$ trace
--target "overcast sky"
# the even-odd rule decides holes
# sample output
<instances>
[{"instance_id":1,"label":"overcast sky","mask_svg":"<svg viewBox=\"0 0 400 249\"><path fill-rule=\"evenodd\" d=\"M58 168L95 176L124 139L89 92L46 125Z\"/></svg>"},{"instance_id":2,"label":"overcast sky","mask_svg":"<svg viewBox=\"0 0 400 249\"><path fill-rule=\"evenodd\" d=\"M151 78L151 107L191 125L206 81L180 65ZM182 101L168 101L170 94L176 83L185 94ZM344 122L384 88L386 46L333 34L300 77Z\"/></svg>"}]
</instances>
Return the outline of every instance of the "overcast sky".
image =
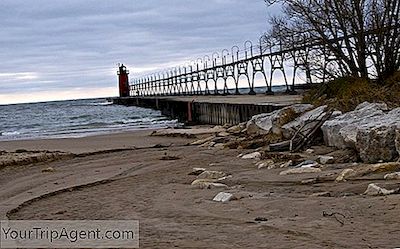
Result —
<instances>
[{"instance_id":1,"label":"overcast sky","mask_svg":"<svg viewBox=\"0 0 400 249\"><path fill-rule=\"evenodd\" d=\"M243 42L248 39L255 41L267 28L267 18L272 10L267 9L263 0L96 0L0 0L0 104L23 102L107 96L114 96L118 94L117 87L116 64L120 62L127 65L133 76L145 72L179 64L207 54L237 45L243 46Z\"/></svg>"}]
</instances>

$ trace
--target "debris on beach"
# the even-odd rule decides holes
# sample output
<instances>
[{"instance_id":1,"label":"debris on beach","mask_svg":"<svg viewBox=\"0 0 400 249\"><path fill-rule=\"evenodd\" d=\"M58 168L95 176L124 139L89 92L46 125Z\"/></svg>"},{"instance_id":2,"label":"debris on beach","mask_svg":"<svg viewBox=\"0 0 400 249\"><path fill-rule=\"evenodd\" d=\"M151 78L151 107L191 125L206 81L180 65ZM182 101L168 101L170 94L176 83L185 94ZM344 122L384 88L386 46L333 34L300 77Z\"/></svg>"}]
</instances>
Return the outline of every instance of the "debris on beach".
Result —
<instances>
[{"instance_id":1,"label":"debris on beach","mask_svg":"<svg viewBox=\"0 0 400 249\"><path fill-rule=\"evenodd\" d=\"M370 184L369 184L367 189L364 193L364 195L375 196L388 195L395 194L399 194L400 192L400 188L392 189L393 190L388 190L384 188L380 187L373 183L372 183Z\"/></svg>"},{"instance_id":2,"label":"debris on beach","mask_svg":"<svg viewBox=\"0 0 400 249\"><path fill-rule=\"evenodd\" d=\"M259 160L261 157L262 156L260 152L254 152L252 153L241 156L243 157L240 158L245 159L254 159Z\"/></svg>"},{"instance_id":3,"label":"debris on beach","mask_svg":"<svg viewBox=\"0 0 400 249\"><path fill-rule=\"evenodd\" d=\"M55 172L55 169L53 167L49 167L44 169L43 168L42 173L51 173Z\"/></svg>"},{"instance_id":4,"label":"debris on beach","mask_svg":"<svg viewBox=\"0 0 400 249\"><path fill-rule=\"evenodd\" d=\"M324 165L329 164L333 164L335 162L335 158L332 156L319 155L317 161L318 159L318 162Z\"/></svg>"},{"instance_id":5,"label":"debris on beach","mask_svg":"<svg viewBox=\"0 0 400 249\"><path fill-rule=\"evenodd\" d=\"M400 180L400 172L396 172L394 173L386 174L384 177L385 180Z\"/></svg>"},{"instance_id":6,"label":"debris on beach","mask_svg":"<svg viewBox=\"0 0 400 249\"><path fill-rule=\"evenodd\" d=\"M284 175L300 174L313 173L318 173L323 171L319 168L309 167L302 167L298 168L294 168L283 171L279 174L283 176Z\"/></svg>"},{"instance_id":7,"label":"debris on beach","mask_svg":"<svg viewBox=\"0 0 400 249\"><path fill-rule=\"evenodd\" d=\"M220 202L225 203L236 199L234 195L230 193L222 192L218 193L213 199L213 201L218 202Z\"/></svg>"},{"instance_id":8,"label":"debris on beach","mask_svg":"<svg viewBox=\"0 0 400 249\"><path fill-rule=\"evenodd\" d=\"M355 171L352 169L344 169L337 177L335 180L335 182L343 182L347 181L347 180L350 176L354 175Z\"/></svg>"},{"instance_id":9,"label":"debris on beach","mask_svg":"<svg viewBox=\"0 0 400 249\"><path fill-rule=\"evenodd\" d=\"M199 175L198 175L197 179L219 179L228 175L224 172L218 171L209 171L207 170L203 172Z\"/></svg>"},{"instance_id":10,"label":"debris on beach","mask_svg":"<svg viewBox=\"0 0 400 249\"><path fill-rule=\"evenodd\" d=\"M391 172L396 171L400 169L400 163L398 162L394 162L390 163L382 163L366 165L359 166L351 169L344 169L339 175L336 179L336 182L342 182L350 179L354 179L358 177L360 177L371 174L375 174L387 172Z\"/></svg>"},{"instance_id":11,"label":"debris on beach","mask_svg":"<svg viewBox=\"0 0 400 249\"><path fill-rule=\"evenodd\" d=\"M262 169L265 168L269 169L273 169L277 166L275 166L275 162L273 160L269 159L268 160L257 162L256 165L258 169Z\"/></svg>"},{"instance_id":12,"label":"debris on beach","mask_svg":"<svg viewBox=\"0 0 400 249\"><path fill-rule=\"evenodd\" d=\"M214 182L214 179L196 179L190 184L193 186L202 189L208 189L223 188L225 189L230 188L225 184L217 182Z\"/></svg>"}]
</instances>

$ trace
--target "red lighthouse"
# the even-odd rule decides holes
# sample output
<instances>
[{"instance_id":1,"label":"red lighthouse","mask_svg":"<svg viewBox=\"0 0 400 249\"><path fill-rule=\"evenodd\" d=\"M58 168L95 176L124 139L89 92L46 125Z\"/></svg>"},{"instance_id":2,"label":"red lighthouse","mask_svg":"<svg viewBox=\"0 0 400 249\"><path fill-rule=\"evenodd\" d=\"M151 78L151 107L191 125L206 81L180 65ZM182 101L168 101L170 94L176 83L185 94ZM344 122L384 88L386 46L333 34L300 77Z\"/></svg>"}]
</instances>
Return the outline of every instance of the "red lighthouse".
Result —
<instances>
[{"instance_id":1,"label":"red lighthouse","mask_svg":"<svg viewBox=\"0 0 400 249\"><path fill-rule=\"evenodd\" d=\"M117 74L119 75L119 91L120 97L128 97L130 94L129 79L128 74L129 76L129 72L123 64L122 63L119 67L119 70Z\"/></svg>"}]
</instances>

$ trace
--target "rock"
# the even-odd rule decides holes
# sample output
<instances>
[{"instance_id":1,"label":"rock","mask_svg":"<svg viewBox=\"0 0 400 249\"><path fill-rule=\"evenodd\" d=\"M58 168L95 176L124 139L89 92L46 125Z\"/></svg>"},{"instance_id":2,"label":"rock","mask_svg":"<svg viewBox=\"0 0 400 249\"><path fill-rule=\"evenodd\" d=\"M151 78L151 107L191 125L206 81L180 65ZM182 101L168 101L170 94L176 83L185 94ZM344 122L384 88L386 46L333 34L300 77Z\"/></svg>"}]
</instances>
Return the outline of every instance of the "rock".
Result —
<instances>
[{"instance_id":1,"label":"rock","mask_svg":"<svg viewBox=\"0 0 400 249\"><path fill-rule=\"evenodd\" d=\"M365 166L354 169L344 169L335 180L337 182L342 182L348 180L348 179L367 175L369 174L386 172L395 171L400 169L400 163L398 162L394 162L390 163L382 163L370 165Z\"/></svg>"},{"instance_id":2,"label":"rock","mask_svg":"<svg viewBox=\"0 0 400 249\"><path fill-rule=\"evenodd\" d=\"M308 149L304 152L308 154L313 154L315 151L312 149Z\"/></svg>"},{"instance_id":3,"label":"rock","mask_svg":"<svg viewBox=\"0 0 400 249\"><path fill-rule=\"evenodd\" d=\"M315 193L309 196L314 197L331 197L331 193L329 192L322 192L318 193Z\"/></svg>"},{"instance_id":4,"label":"rock","mask_svg":"<svg viewBox=\"0 0 400 249\"><path fill-rule=\"evenodd\" d=\"M399 154L396 148L396 129L399 124L400 126L400 108L398 108L393 110L387 114L382 116L379 120L372 121L359 127L356 138L356 148L359 153L361 160L368 163L375 163L381 160L386 161L391 161L398 158Z\"/></svg>"},{"instance_id":5,"label":"rock","mask_svg":"<svg viewBox=\"0 0 400 249\"><path fill-rule=\"evenodd\" d=\"M50 173L55 172L55 169L51 167L49 167L47 168L42 170L43 173Z\"/></svg>"},{"instance_id":6,"label":"rock","mask_svg":"<svg viewBox=\"0 0 400 249\"><path fill-rule=\"evenodd\" d=\"M225 132L221 132L216 135L219 137L225 137L230 136L230 133L223 131Z\"/></svg>"},{"instance_id":7,"label":"rock","mask_svg":"<svg viewBox=\"0 0 400 249\"><path fill-rule=\"evenodd\" d=\"M208 145L209 148L213 147L218 143L214 142L209 142Z\"/></svg>"},{"instance_id":8,"label":"rock","mask_svg":"<svg viewBox=\"0 0 400 249\"><path fill-rule=\"evenodd\" d=\"M328 106L325 105L306 112L292 121L282 126L283 136L286 139L290 139L294 136L297 131L301 129L303 134L305 134L309 133L321 119L325 116Z\"/></svg>"},{"instance_id":9,"label":"rock","mask_svg":"<svg viewBox=\"0 0 400 249\"><path fill-rule=\"evenodd\" d=\"M292 160L288 160L290 161L283 163L278 167L281 168L287 168L293 165L293 161Z\"/></svg>"},{"instance_id":10,"label":"rock","mask_svg":"<svg viewBox=\"0 0 400 249\"><path fill-rule=\"evenodd\" d=\"M197 176L204 172L205 171L207 170L204 168L193 168L192 172L190 173L189 174L189 175L193 175Z\"/></svg>"},{"instance_id":11,"label":"rock","mask_svg":"<svg viewBox=\"0 0 400 249\"><path fill-rule=\"evenodd\" d=\"M373 183L371 184L369 184L367 189L364 193L364 195L375 196L386 195L395 194L400 192L400 189L386 190L388 189L382 188Z\"/></svg>"},{"instance_id":12,"label":"rock","mask_svg":"<svg viewBox=\"0 0 400 249\"><path fill-rule=\"evenodd\" d=\"M242 132L246 127L246 123L241 123L241 124L234 126L228 129L227 130L228 133L234 134L238 134L242 133Z\"/></svg>"},{"instance_id":13,"label":"rock","mask_svg":"<svg viewBox=\"0 0 400 249\"><path fill-rule=\"evenodd\" d=\"M269 159L269 160L258 162L256 165L258 169L262 169L264 168L271 169L275 168L275 164L273 160Z\"/></svg>"},{"instance_id":14,"label":"rock","mask_svg":"<svg viewBox=\"0 0 400 249\"><path fill-rule=\"evenodd\" d=\"M365 122L369 120L375 119L380 116L385 115L383 110L387 110L387 106L381 104L364 102L358 106L355 110L336 117L329 120L324 123L321 128L323 132L324 136L325 143L329 146L337 147L341 149L350 148L355 148L356 137L357 131L357 126L361 123Z\"/></svg>"},{"instance_id":15,"label":"rock","mask_svg":"<svg viewBox=\"0 0 400 249\"><path fill-rule=\"evenodd\" d=\"M222 143L218 143L216 144L212 147L222 149L226 146Z\"/></svg>"},{"instance_id":16,"label":"rock","mask_svg":"<svg viewBox=\"0 0 400 249\"><path fill-rule=\"evenodd\" d=\"M230 188L226 185L221 183L215 182L214 182L210 179L197 179L190 184L193 186L202 189L212 189L223 188L225 189Z\"/></svg>"},{"instance_id":17,"label":"rock","mask_svg":"<svg viewBox=\"0 0 400 249\"><path fill-rule=\"evenodd\" d=\"M335 180L337 182L345 182L348 178L350 176L354 174L356 172L352 169L344 169L338 176Z\"/></svg>"},{"instance_id":18,"label":"rock","mask_svg":"<svg viewBox=\"0 0 400 249\"><path fill-rule=\"evenodd\" d=\"M319 162L324 165L327 164L331 164L335 162L335 158L331 156L319 156L317 160Z\"/></svg>"},{"instance_id":19,"label":"rock","mask_svg":"<svg viewBox=\"0 0 400 249\"><path fill-rule=\"evenodd\" d=\"M399 152L396 146L397 136L397 131L400 124L400 108L395 109L387 113L383 112L388 109L385 104L381 104L364 102L357 107L354 111L341 115L324 123L322 127L326 144L332 146L343 149L348 148L356 149L362 161L366 163L375 163L381 161L392 161L399 157Z\"/></svg>"},{"instance_id":20,"label":"rock","mask_svg":"<svg viewBox=\"0 0 400 249\"><path fill-rule=\"evenodd\" d=\"M400 162L391 162L389 163L381 163L365 166L367 167L362 167L360 170L360 174L363 175L369 174L372 173L380 173L384 172L395 171L400 169Z\"/></svg>"},{"instance_id":21,"label":"rock","mask_svg":"<svg viewBox=\"0 0 400 249\"><path fill-rule=\"evenodd\" d=\"M252 135L265 135L273 133L278 135L282 135L281 127L287 123L295 119L299 115L313 108L313 106L309 104L298 104L290 106L275 111L270 113L266 113L254 116L252 118L247 124L246 129L247 134Z\"/></svg>"},{"instance_id":22,"label":"rock","mask_svg":"<svg viewBox=\"0 0 400 249\"><path fill-rule=\"evenodd\" d=\"M206 170L197 177L199 179L217 179L227 176L227 174L223 172L217 171L208 171Z\"/></svg>"},{"instance_id":23,"label":"rock","mask_svg":"<svg viewBox=\"0 0 400 249\"><path fill-rule=\"evenodd\" d=\"M191 143L191 145L201 145L206 143L214 139L216 137L214 136L209 136L209 137L199 140L196 141Z\"/></svg>"},{"instance_id":24,"label":"rock","mask_svg":"<svg viewBox=\"0 0 400 249\"><path fill-rule=\"evenodd\" d=\"M384 177L385 180L400 180L400 172L396 172L394 173L386 174Z\"/></svg>"},{"instance_id":25,"label":"rock","mask_svg":"<svg viewBox=\"0 0 400 249\"><path fill-rule=\"evenodd\" d=\"M217 194L213 199L213 201L220 202L224 202L222 203L228 202L235 199L234 195L230 193L221 192Z\"/></svg>"},{"instance_id":26,"label":"rock","mask_svg":"<svg viewBox=\"0 0 400 249\"><path fill-rule=\"evenodd\" d=\"M320 165L316 162L311 160L307 160L295 166L297 168L307 168L314 167L314 168L319 166Z\"/></svg>"},{"instance_id":27,"label":"rock","mask_svg":"<svg viewBox=\"0 0 400 249\"><path fill-rule=\"evenodd\" d=\"M305 168L301 167L302 168L295 168L289 169L285 171L280 172L280 175L287 175L296 174L313 173L318 173L322 171L320 168L316 168L310 167Z\"/></svg>"},{"instance_id":28,"label":"rock","mask_svg":"<svg viewBox=\"0 0 400 249\"><path fill-rule=\"evenodd\" d=\"M242 159L260 159L262 155L261 154L260 152L252 152L254 153L247 154L242 156Z\"/></svg>"}]
</instances>

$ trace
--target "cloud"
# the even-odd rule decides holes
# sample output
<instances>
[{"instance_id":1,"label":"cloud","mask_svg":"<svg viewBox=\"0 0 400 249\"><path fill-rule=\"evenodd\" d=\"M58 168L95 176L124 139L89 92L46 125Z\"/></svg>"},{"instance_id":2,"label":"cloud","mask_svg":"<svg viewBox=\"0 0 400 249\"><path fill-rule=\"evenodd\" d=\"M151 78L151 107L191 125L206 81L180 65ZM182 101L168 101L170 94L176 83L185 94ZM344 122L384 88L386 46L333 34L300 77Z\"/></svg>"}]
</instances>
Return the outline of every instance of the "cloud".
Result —
<instances>
[{"instance_id":1,"label":"cloud","mask_svg":"<svg viewBox=\"0 0 400 249\"><path fill-rule=\"evenodd\" d=\"M0 41L2 66L0 70L0 96L2 104L7 95L14 97L27 92L41 100L40 95L47 96L47 91L66 91L80 87L88 95L95 89L105 89L110 96L117 95L116 86L116 64L121 62L127 65L133 74L142 74L148 71L153 71L195 59L201 56L230 47L236 44L241 46L246 39L256 40L267 28L267 10L263 0L209 0L205 1L191 0L149 0L145 1L129 0L100 1L96 0L1 0L0 5Z\"/></svg>"}]
</instances>

